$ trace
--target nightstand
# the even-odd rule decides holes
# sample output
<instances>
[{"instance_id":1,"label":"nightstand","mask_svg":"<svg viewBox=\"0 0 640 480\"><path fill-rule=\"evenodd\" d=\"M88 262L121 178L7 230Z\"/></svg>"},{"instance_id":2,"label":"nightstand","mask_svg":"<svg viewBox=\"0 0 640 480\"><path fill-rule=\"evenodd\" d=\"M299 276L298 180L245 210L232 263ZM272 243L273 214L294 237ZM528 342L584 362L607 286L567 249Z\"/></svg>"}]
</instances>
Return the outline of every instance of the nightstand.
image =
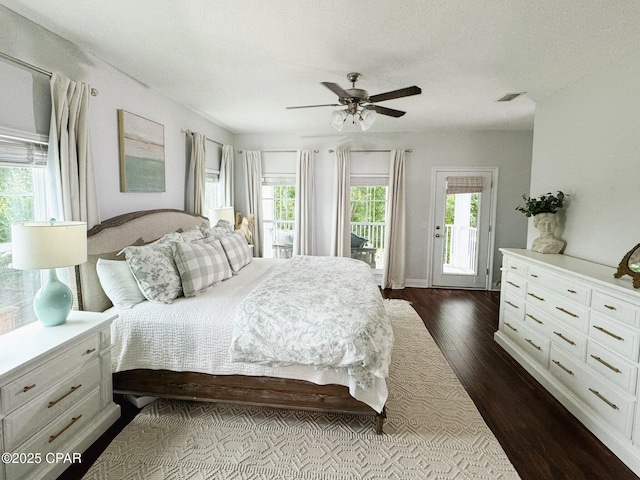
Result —
<instances>
[{"instance_id":1,"label":"nightstand","mask_svg":"<svg viewBox=\"0 0 640 480\"><path fill-rule=\"evenodd\" d=\"M0 336L0 450L3 454L0 466L0 480L55 478L74 462L81 461L82 453L120 417L120 408L112 399L110 325L117 318L117 314L72 311L65 325L46 328L36 322Z\"/></svg>"}]
</instances>

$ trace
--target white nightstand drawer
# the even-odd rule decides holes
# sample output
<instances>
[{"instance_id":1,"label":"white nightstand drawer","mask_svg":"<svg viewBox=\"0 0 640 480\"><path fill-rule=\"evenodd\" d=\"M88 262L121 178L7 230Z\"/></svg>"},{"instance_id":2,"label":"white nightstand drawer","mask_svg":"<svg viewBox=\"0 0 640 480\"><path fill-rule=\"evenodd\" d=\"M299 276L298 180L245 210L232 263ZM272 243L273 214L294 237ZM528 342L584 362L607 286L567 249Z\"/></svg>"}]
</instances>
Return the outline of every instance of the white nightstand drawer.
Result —
<instances>
[{"instance_id":1,"label":"white nightstand drawer","mask_svg":"<svg viewBox=\"0 0 640 480\"><path fill-rule=\"evenodd\" d=\"M619 354L635 362L638 361L640 342L640 336L639 332L626 327L619 322L608 318L593 311L592 315L589 336Z\"/></svg>"},{"instance_id":2,"label":"white nightstand drawer","mask_svg":"<svg viewBox=\"0 0 640 480\"><path fill-rule=\"evenodd\" d=\"M11 450L30 435L38 430L70 408L81 399L99 383L101 367L99 358L95 358L72 376L63 380L53 388L48 390L25 405L16 410L4 419L5 439L5 449Z\"/></svg>"},{"instance_id":3,"label":"white nightstand drawer","mask_svg":"<svg viewBox=\"0 0 640 480\"><path fill-rule=\"evenodd\" d=\"M2 409L5 414L22 405L46 390L58 380L90 359L99 355L99 336L95 333L83 341L71 347L63 353L45 362L40 366L2 387L0 391L2 399Z\"/></svg>"},{"instance_id":4,"label":"white nightstand drawer","mask_svg":"<svg viewBox=\"0 0 640 480\"><path fill-rule=\"evenodd\" d=\"M594 310L601 312L611 317L637 327L640 320L640 306L635 305L602 293L596 290L593 294L591 305Z\"/></svg>"},{"instance_id":5,"label":"white nightstand drawer","mask_svg":"<svg viewBox=\"0 0 640 480\"><path fill-rule=\"evenodd\" d=\"M61 414L57 420L48 425L13 452L18 453L40 452L44 460L46 454L50 452L59 452L66 453L70 451L65 449L65 444L74 438L75 434L100 411L100 388L96 388L77 404ZM17 479L28 473L34 465L26 463L22 464L14 463L6 465L7 478Z\"/></svg>"},{"instance_id":6,"label":"white nightstand drawer","mask_svg":"<svg viewBox=\"0 0 640 480\"><path fill-rule=\"evenodd\" d=\"M560 349L552 345L550 371L599 415L612 426L617 429L627 438L631 438L633 414L635 407L635 402L634 398L624 393L608 382L597 377L586 369L583 365Z\"/></svg>"},{"instance_id":7,"label":"white nightstand drawer","mask_svg":"<svg viewBox=\"0 0 640 480\"><path fill-rule=\"evenodd\" d=\"M588 366L599 373L608 380L620 387L631 394L635 396L638 369L637 366L625 360L598 344L597 342L591 341L588 346L586 359Z\"/></svg>"}]
</instances>

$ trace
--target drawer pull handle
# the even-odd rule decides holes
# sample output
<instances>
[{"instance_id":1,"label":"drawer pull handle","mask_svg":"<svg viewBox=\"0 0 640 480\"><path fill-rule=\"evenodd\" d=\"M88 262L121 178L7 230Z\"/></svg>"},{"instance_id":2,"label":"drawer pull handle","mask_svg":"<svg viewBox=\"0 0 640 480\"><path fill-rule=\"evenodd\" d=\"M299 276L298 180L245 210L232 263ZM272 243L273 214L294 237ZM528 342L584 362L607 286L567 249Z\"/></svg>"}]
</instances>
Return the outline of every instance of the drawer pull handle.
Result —
<instances>
[{"instance_id":1,"label":"drawer pull handle","mask_svg":"<svg viewBox=\"0 0 640 480\"><path fill-rule=\"evenodd\" d=\"M528 293L528 295L536 299L541 301L545 301L544 298L538 296L532 293Z\"/></svg>"},{"instance_id":2,"label":"drawer pull handle","mask_svg":"<svg viewBox=\"0 0 640 480\"><path fill-rule=\"evenodd\" d=\"M573 341L565 337L562 333L553 331L555 332L553 333L571 345L577 345Z\"/></svg>"},{"instance_id":3,"label":"drawer pull handle","mask_svg":"<svg viewBox=\"0 0 640 480\"><path fill-rule=\"evenodd\" d=\"M602 359L601 357L591 354L590 356L602 364L616 373L623 373L619 369L613 366L607 362Z\"/></svg>"},{"instance_id":4,"label":"drawer pull handle","mask_svg":"<svg viewBox=\"0 0 640 480\"><path fill-rule=\"evenodd\" d=\"M511 269L517 270L519 268L515 266L510 266Z\"/></svg>"},{"instance_id":5,"label":"drawer pull handle","mask_svg":"<svg viewBox=\"0 0 640 480\"><path fill-rule=\"evenodd\" d=\"M540 346L536 345L531 339L524 339L535 348L538 350L542 350Z\"/></svg>"},{"instance_id":6,"label":"drawer pull handle","mask_svg":"<svg viewBox=\"0 0 640 480\"><path fill-rule=\"evenodd\" d=\"M90 354L94 352L95 350L96 352L96 348L94 348L86 350L85 354L89 355Z\"/></svg>"},{"instance_id":7,"label":"drawer pull handle","mask_svg":"<svg viewBox=\"0 0 640 480\"><path fill-rule=\"evenodd\" d=\"M507 283L517 288L520 288L520 286L514 283L515 282L507 281Z\"/></svg>"},{"instance_id":8,"label":"drawer pull handle","mask_svg":"<svg viewBox=\"0 0 640 480\"><path fill-rule=\"evenodd\" d=\"M534 278L538 278L538 275L534 274L529 275Z\"/></svg>"},{"instance_id":9,"label":"drawer pull handle","mask_svg":"<svg viewBox=\"0 0 640 480\"><path fill-rule=\"evenodd\" d=\"M27 386L23 387L22 392L25 393L32 389L36 387L36 384L34 384Z\"/></svg>"},{"instance_id":10,"label":"drawer pull handle","mask_svg":"<svg viewBox=\"0 0 640 480\"><path fill-rule=\"evenodd\" d=\"M519 309L519 307L511 302L509 301L505 301L505 303L517 309Z\"/></svg>"},{"instance_id":11,"label":"drawer pull handle","mask_svg":"<svg viewBox=\"0 0 640 480\"><path fill-rule=\"evenodd\" d=\"M620 341L624 341L624 338L617 335L611 332L600 326L594 325L594 328Z\"/></svg>"},{"instance_id":12,"label":"drawer pull handle","mask_svg":"<svg viewBox=\"0 0 640 480\"><path fill-rule=\"evenodd\" d=\"M575 318L579 318L579 316L561 307L554 307L558 310L562 312Z\"/></svg>"},{"instance_id":13,"label":"drawer pull handle","mask_svg":"<svg viewBox=\"0 0 640 480\"><path fill-rule=\"evenodd\" d=\"M601 400L611 407L611 408L616 410L620 409L616 405L606 398L596 390L593 389L589 387L589 390Z\"/></svg>"},{"instance_id":14,"label":"drawer pull handle","mask_svg":"<svg viewBox=\"0 0 640 480\"><path fill-rule=\"evenodd\" d=\"M543 322L538 319L534 316L530 314L526 314L526 316L530 318L539 324L543 324Z\"/></svg>"},{"instance_id":15,"label":"drawer pull handle","mask_svg":"<svg viewBox=\"0 0 640 480\"><path fill-rule=\"evenodd\" d=\"M556 364L557 366L566 372L570 375L574 375L574 373L566 367L556 360L552 360L552 362Z\"/></svg>"},{"instance_id":16,"label":"drawer pull handle","mask_svg":"<svg viewBox=\"0 0 640 480\"><path fill-rule=\"evenodd\" d=\"M79 384L76 386L72 386L69 391L56 400L52 401L49 402L47 408L51 408L62 400L69 395L74 392L82 386L83 385Z\"/></svg>"},{"instance_id":17,"label":"drawer pull handle","mask_svg":"<svg viewBox=\"0 0 640 480\"><path fill-rule=\"evenodd\" d=\"M518 330L510 324L507 322L505 322L505 325L510 328L514 331L517 332Z\"/></svg>"},{"instance_id":18,"label":"drawer pull handle","mask_svg":"<svg viewBox=\"0 0 640 480\"><path fill-rule=\"evenodd\" d=\"M577 294L577 291L571 289L567 289L567 293L568 292L572 294Z\"/></svg>"},{"instance_id":19,"label":"drawer pull handle","mask_svg":"<svg viewBox=\"0 0 640 480\"><path fill-rule=\"evenodd\" d=\"M57 434L53 435L50 436L48 442L51 443L69 428L82 417L82 415L78 415L78 416L72 418L70 423L59 432Z\"/></svg>"},{"instance_id":20,"label":"drawer pull handle","mask_svg":"<svg viewBox=\"0 0 640 480\"><path fill-rule=\"evenodd\" d=\"M612 311L618 310L616 308L616 307L609 305L605 304L604 307Z\"/></svg>"}]
</instances>

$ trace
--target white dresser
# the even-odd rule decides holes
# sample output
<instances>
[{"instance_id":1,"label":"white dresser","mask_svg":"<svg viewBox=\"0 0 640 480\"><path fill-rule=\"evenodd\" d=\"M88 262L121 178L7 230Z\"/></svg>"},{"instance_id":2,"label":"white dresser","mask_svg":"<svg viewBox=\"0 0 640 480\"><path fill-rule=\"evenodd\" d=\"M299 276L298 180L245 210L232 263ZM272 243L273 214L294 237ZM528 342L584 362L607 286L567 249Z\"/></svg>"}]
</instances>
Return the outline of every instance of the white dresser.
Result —
<instances>
[{"instance_id":1,"label":"white dresser","mask_svg":"<svg viewBox=\"0 0 640 480\"><path fill-rule=\"evenodd\" d=\"M64 325L46 328L37 322L0 336L0 450L2 457L0 464L0 480L37 479L54 479L74 462L81 462L83 452L120 417L120 408L112 399L110 325L117 315L100 313L73 311Z\"/></svg>"},{"instance_id":2,"label":"white dresser","mask_svg":"<svg viewBox=\"0 0 640 480\"><path fill-rule=\"evenodd\" d=\"M614 279L615 269L564 255L541 254L528 250L500 249L503 255L499 328L495 335L496 341L625 463L640 476L640 424L638 371L640 364L640 290L633 289L630 277Z\"/></svg>"}]
</instances>

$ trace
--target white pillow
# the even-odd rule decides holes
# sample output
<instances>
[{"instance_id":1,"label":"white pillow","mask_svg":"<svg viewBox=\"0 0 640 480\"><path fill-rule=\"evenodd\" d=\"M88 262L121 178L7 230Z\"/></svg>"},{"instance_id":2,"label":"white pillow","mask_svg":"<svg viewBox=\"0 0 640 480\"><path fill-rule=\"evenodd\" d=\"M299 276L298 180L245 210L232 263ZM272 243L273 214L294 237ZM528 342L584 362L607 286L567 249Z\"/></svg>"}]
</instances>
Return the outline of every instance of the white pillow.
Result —
<instances>
[{"instance_id":1,"label":"white pillow","mask_svg":"<svg viewBox=\"0 0 640 480\"><path fill-rule=\"evenodd\" d=\"M189 243L185 242L174 244L174 257L181 279L184 296L189 297L196 296L216 283L231 277L232 272L223 249L219 241L210 243L198 242Z\"/></svg>"},{"instance_id":2,"label":"white pillow","mask_svg":"<svg viewBox=\"0 0 640 480\"><path fill-rule=\"evenodd\" d=\"M146 299L140 290L136 281L126 261L110 260L99 258L96 265L97 274L104 292L114 305L119 308L130 308Z\"/></svg>"},{"instance_id":3,"label":"white pillow","mask_svg":"<svg viewBox=\"0 0 640 480\"><path fill-rule=\"evenodd\" d=\"M233 234L225 235L219 239L223 247L233 273L239 272L241 268L250 263L252 259L251 250L242 231L236 230Z\"/></svg>"}]
</instances>

